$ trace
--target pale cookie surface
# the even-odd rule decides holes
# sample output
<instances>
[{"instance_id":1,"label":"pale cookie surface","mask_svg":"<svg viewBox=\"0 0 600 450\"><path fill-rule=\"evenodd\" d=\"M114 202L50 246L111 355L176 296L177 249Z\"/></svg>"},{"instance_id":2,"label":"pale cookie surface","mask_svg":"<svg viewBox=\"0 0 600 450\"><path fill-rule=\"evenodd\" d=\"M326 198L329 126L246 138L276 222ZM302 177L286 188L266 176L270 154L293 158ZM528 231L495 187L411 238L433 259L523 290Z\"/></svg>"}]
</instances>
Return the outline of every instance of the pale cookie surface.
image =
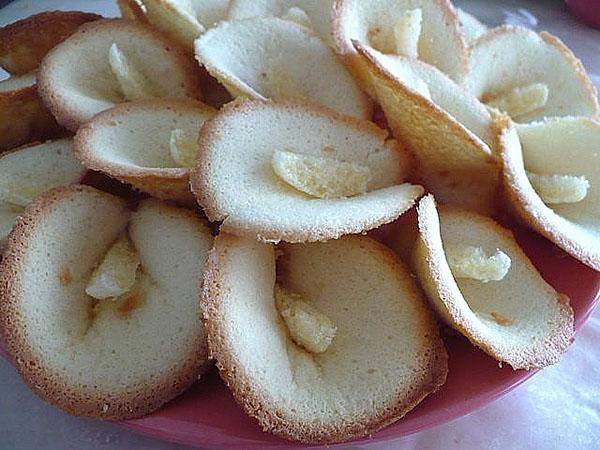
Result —
<instances>
[{"instance_id":1,"label":"pale cookie surface","mask_svg":"<svg viewBox=\"0 0 600 450\"><path fill-rule=\"evenodd\" d=\"M225 19L229 3L228 0L143 0L146 12L145 16L149 23L168 35L181 45L187 49L191 49L195 39L218 22Z\"/></svg>"},{"instance_id":2,"label":"pale cookie surface","mask_svg":"<svg viewBox=\"0 0 600 450\"><path fill-rule=\"evenodd\" d=\"M583 117L557 117L534 123L514 126L509 120L502 120L499 135L503 167L502 174L506 204L510 211L531 227L574 257L596 270L600 270L600 173L599 169L600 121Z\"/></svg>"},{"instance_id":3,"label":"pale cookie surface","mask_svg":"<svg viewBox=\"0 0 600 450\"><path fill-rule=\"evenodd\" d=\"M522 89L533 84L544 84L547 88L547 100L541 107L516 115L513 119L521 123L526 123L552 116L594 116L600 111L597 98L597 93L582 64L558 38L546 32L538 34L526 28L510 26L502 26L485 33L472 43L470 50L470 71L464 82L465 88L483 101L507 94L516 89Z\"/></svg>"},{"instance_id":4,"label":"pale cookie surface","mask_svg":"<svg viewBox=\"0 0 600 450\"><path fill-rule=\"evenodd\" d=\"M274 102L238 101L227 106L201 129L197 165L191 175L192 190L211 221L222 220L221 230L267 241L305 242L335 238L345 234L363 232L393 220L412 206L423 191L421 187L403 182L410 169L411 162L407 153L395 141L387 139L387 133L371 123L337 115L332 111L299 101ZM277 150L290 151L300 155L334 158L341 161L356 163L369 168L372 176L365 194L344 198L321 199L312 197L291 187L277 176L272 167L272 155Z\"/></svg>"},{"instance_id":5,"label":"pale cookie surface","mask_svg":"<svg viewBox=\"0 0 600 450\"><path fill-rule=\"evenodd\" d=\"M75 158L71 139L62 139L18 148L0 155L0 220L2 224L0 228L0 242L4 239L25 207L36 197L46 191L53 188L79 182L87 171Z\"/></svg>"},{"instance_id":6,"label":"pale cookie surface","mask_svg":"<svg viewBox=\"0 0 600 450\"><path fill-rule=\"evenodd\" d=\"M195 202L189 188L189 173L196 156L198 133L202 124L216 113L214 109L198 101L186 100L152 99L121 104L97 115L91 121L79 128L75 138L75 148L77 156L88 168L101 171L158 198L191 204ZM174 133L180 138L173 140Z\"/></svg>"},{"instance_id":7,"label":"pale cookie surface","mask_svg":"<svg viewBox=\"0 0 600 450\"><path fill-rule=\"evenodd\" d=\"M199 294L203 262L212 243L211 231L193 212L149 200L143 201L135 212L131 212L123 200L85 185L54 190L41 196L29 207L11 234L0 277L0 315L2 339L25 380L41 397L72 414L109 419L123 419L147 414L187 389L207 368L206 342L200 316ZM142 272L128 293L114 301L95 301L84 292L94 269L117 237L122 235L126 228L140 258Z\"/></svg>"},{"instance_id":8,"label":"pale cookie surface","mask_svg":"<svg viewBox=\"0 0 600 450\"><path fill-rule=\"evenodd\" d=\"M422 13L421 31L419 35L417 50L418 57L425 62L437 67L455 81L462 81L467 74L468 66L467 46L462 35L456 12L450 1L444 0L378 0L366 2L361 0L338 0L334 3L333 16L333 31L336 50L353 70L362 84L368 84L368 74L362 60L358 57L351 41L356 40L364 45L373 47L386 54L398 54L395 30L407 11L420 9ZM368 86L362 86L370 92Z\"/></svg>"},{"instance_id":9,"label":"pale cookie surface","mask_svg":"<svg viewBox=\"0 0 600 450\"><path fill-rule=\"evenodd\" d=\"M264 429L286 438L311 443L333 443L369 434L397 420L445 381L447 370L447 357L433 317L409 272L391 251L369 238L351 236L323 243L284 246L276 264L274 246L221 233L217 239L208 262L203 298L211 355L215 357L222 377L246 412L257 419ZM289 337L274 298L276 275L279 282L330 319L338 329L331 343L323 353L309 353Z\"/></svg>"},{"instance_id":10,"label":"pale cookie surface","mask_svg":"<svg viewBox=\"0 0 600 450\"><path fill-rule=\"evenodd\" d=\"M499 164L493 152L496 146L494 139L494 122L483 104L434 67L414 59L387 55L354 41L357 51L371 77L370 85L385 114L390 127L402 140L414 154L419 166L418 176L427 189L445 203L489 214L494 211L499 183Z\"/></svg>"},{"instance_id":11,"label":"pale cookie surface","mask_svg":"<svg viewBox=\"0 0 600 450\"><path fill-rule=\"evenodd\" d=\"M332 43L331 11L334 0L231 0L229 6L229 14L228 16L230 20L240 20L255 17L279 17L288 20L293 20L314 30L328 44Z\"/></svg>"},{"instance_id":12,"label":"pale cookie surface","mask_svg":"<svg viewBox=\"0 0 600 450\"><path fill-rule=\"evenodd\" d=\"M418 218L419 236L413 251L413 265L422 286L438 314L451 326L464 335L474 344L499 361L508 363L515 369L541 368L556 363L569 346L573 336L573 313L567 297L557 292L544 280L516 242L511 232L501 227L491 219L474 213L452 208L443 208L437 211L433 197L429 195L421 200L418 206ZM501 280L484 282L473 277L459 278L454 275L446 252L460 247L466 248L470 246L479 247L487 254L494 254L498 248L510 259L510 266Z\"/></svg>"},{"instance_id":13,"label":"pale cookie surface","mask_svg":"<svg viewBox=\"0 0 600 450\"><path fill-rule=\"evenodd\" d=\"M73 150L73 143L71 139L60 139L39 144L35 144L15 149L0 156L0 201L11 203L20 206L25 206L41 193L58 186L77 182L82 178L86 170L76 159Z\"/></svg>"},{"instance_id":14,"label":"pale cookie surface","mask_svg":"<svg viewBox=\"0 0 600 450\"><path fill-rule=\"evenodd\" d=\"M223 23L204 34L195 42L195 53L199 62L234 95L257 99L267 99L304 98L327 106L343 114L364 119L370 119L371 106L368 100L344 65L330 48L314 32L292 22L273 17L255 18Z\"/></svg>"},{"instance_id":15,"label":"pale cookie surface","mask_svg":"<svg viewBox=\"0 0 600 450\"><path fill-rule=\"evenodd\" d=\"M75 33L52 50L43 61L40 67L38 77L38 88L42 99L60 123L69 129L75 131L81 123L90 119L96 114L126 100L120 83L111 66L109 58L111 47L115 44L126 59L128 65L153 86L144 88L155 97L180 98L196 98L200 95L197 69L192 58L162 35L148 27L132 22L117 19L97 21L83 26Z\"/></svg>"}]
</instances>

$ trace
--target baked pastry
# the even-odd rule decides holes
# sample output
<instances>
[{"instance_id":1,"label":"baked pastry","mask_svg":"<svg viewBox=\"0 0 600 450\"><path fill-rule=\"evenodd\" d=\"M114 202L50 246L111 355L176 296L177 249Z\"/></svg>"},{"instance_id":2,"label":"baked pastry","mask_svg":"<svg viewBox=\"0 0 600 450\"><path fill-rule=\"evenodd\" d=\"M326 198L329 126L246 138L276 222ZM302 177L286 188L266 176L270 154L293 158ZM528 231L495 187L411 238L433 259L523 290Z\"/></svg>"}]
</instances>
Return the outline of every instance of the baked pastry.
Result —
<instances>
[{"instance_id":1,"label":"baked pastry","mask_svg":"<svg viewBox=\"0 0 600 450\"><path fill-rule=\"evenodd\" d=\"M0 28L0 66L10 74L15 76L24 75L36 70L44 57L52 48L72 34L83 24L92 21L98 20L102 17L96 14L77 11L50 11L33 15Z\"/></svg>"},{"instance_id":2,"label":"baked pastry","mask_svg":"<svg viewBox=\"0 0 600 450\"><path fill-rule=\"evenodd\" d=\"M201 36L195 43L195 54L199 62L204 65L208 72L222 83L234 97L241 96L259 100L270 99L278 100L289 97L304 98L323 104L343 114L370 120L371 108L369 100L360 89L351 75L330 48L310 30L293 22L273 17L266 17L221 23Z\"/></svg>"},{"instance_id":3,"label":"baked pastry","mask_svg":"<svg viewBox=\"0 0 600 450\"><path fill-rule=\"evenodd\" d=\"M548 118L544 121L519 125L504 119L500 140L502 145L503 181L505 198L511 211L529 226L577 259L596 270L600 270L600 175L597 150L600 146L600 124L597 120L583 117Z\"/></svg>"},{"instance_id":4,"label":"baked pastry","mask_svg":"<svg viewBox=\"0 0 600 450\"><path fill-rule=\"evenodd\" d=\"M419 181L442 202L489 214L495 210L496 193L499 183L499 163L493 151L496 147L494 123L490 114L480 102L433 66L410 58L386 55L374 49L355 41L358 57L363 60L363 66L370 76L369 84L385 114L389 125L397 138L403 142L414 155L418 163Z\"/></svg>"},{"instance_id":5,"label":"baked pastry","mask_svg":"<svg viewBox=\"0 0 600 450\"><path fill-rule=\"evenodd\" d=\"M151 99L124 103L96 115L91 121L80 127L74 139L77 156L87 168L99 171L161 199L172 200L193 205L196 201L190 190L189 181L190 168L194 165L198 144L198 135L201 125L215 114L216 110L198 101L188 100Z\"/></svg>"},{"instance_id":6,"label":"baked pastry","mask_svg":"<svg viewBox=\"0 0 600 450\"><path fill-rule=\"evenodd\" d=\"M143 0L146 17L151 24L171 37L183 47L192 50L194 41L204 32L218 22L225 19L229 0Z\"/></svg>"},{"instance_id":7,"label":"baked pastry","mask_svg":"<svg viewBox=\"0 0 600 450\"><path fill-rule=\"evenodd\" d=\"M193 60L184 50L178 48L156 31L135 22L115 19L98 21L83 26L73 35L54 48L44 59L38 72L38 90L43 100L60 124L73 131L96 114L122 102L151 97L184 98L196 98L200 95L199 88L198 70Z\"/></svg>"},{"instance_id":8,"label":"baked pastry","mask_svg":"<svg viewBox=\"0 0 600 450\"><path fill-rule=\"evenodd\" d=\"M290 20L314 30L328 45L332 45L332 32L331 17L333 0L258 0L231 0L229 5L228 14L228 20L240 20L257 17L279 17L286 20Z\"/></svg>"},{"instance_id":9,"label":"baked pastry","mask_svg":"<svg viewBox=\"0 0 600 450\"><path fill-rule=\"evenodd\" d=\"M367 237L349 236L323 243L286 245L277 250L271 245L222 233L217 237L207 265L202 300L211 356L215 359L221 376L247 414L257 419L263 429L288 439L311 443L332 443L370 434L397 420L445 382L447 371L447 356L435 322L421 293L407 269L389 249ZM308 350L302 337L315 344L321 344L326 336L325 347Z\"/></svg>"},{"instance_id":10,"label":"baked pastry","mask_svg":"<svg viewBox=\"0 0 600 450\"><path fill-rule=\"evenodd\" d=\"M193 212L150 200L143 201L133 213L124 200L86 186L75 186L49 191L30 205L12 232L0 272L0 331L3 342L25 381L42 398L72 414L108 419L121 419L141 416L156 409L188 388L208 368L206 340L200 317L199 295L203 264L212 243L210 229ZM110 292L127 282L130 275L136 278L116 298L102 298L101 291Z\"/></svg>"},{"instance_id":11,"label":"baked pastry","mask_svg":"<svg viewBox=\"0 0 600 450\"><path fill-rule=\"evenodd\" d=\"M519 246L511 233L489 218L470 212L453 208L442 208L437 212L433 197L429 195L421 200L417 208L419 236L413 251L413 265L422 286L436 311L445 322L464 335L474 344L499 361L507 363L515 369L531 369L544 367L556 363L573 340L573 311L566 296L558 293L544 280Z\"/></svg>"},{"instance_id":12,"label":"baked pastry","mask_svg":"<svg viewBox=\"0 0 600 450\"><path fill-rule=\"evenodd\" d=\"M600 111L596 89L587 74L582 64L573 54L557 37L545 32L538 34L526 28L510 26L503 26L491 30L472 43L470 50L470 71L464 82L466 89L487 104L509 114L513 120L522 123L530 122L552 116L594 116Z\"/></svg>"},{"instance_id":13,"label":"baked pastry","mask_svg":"<svg viewBox=\"0 0 600 450\"><path fill-rule=\"evenodd\" d=\"M250 101L246 100L228 104L201 129L197 164L191 175L192 190L211 221L223 221L221 231L268 241L302 242L332 239L346 234L363 232L393 220L410 208L423 192L423 187L403 182L411 169L410 157L396 141L389 139L386 132L371 123L339 115L330 110L297 100L284 102Z\"/></svg>"},{"instance_id":14,"label":"baked pastry","mask_svg":"<svg viewBox=\"0 0 600 450\"><path fill-rule=\"evenodd\" d=\"M440 69L455 81L461 81L466 76L468 69L468 56L467 47L460 26L456 11L449 0L420 0L416 1L380 0L366 2L361 0L335 0L333 10L333 33L336 50L352 70L363 86L368 88L369 75L364 65L364 60L358 56L352 42L354 39L364 45L372 47L385 54L400 55L418 58Z\"/></svg>"},{"instance_id":15,"label":"baked pastry","mask_svg":"<svg viewBox=\"0 0 600 450\"><path fill-rule=\"evenodd\" d=\"M33 144L15 149L0 155L0 242L4 243L6 237L15 223L18 216L23 213L25 207L40 194L55 187L77 183L83 178L86 170L73 155L72 139L59 140Z\"/></svg>"},{"instance_id":16,"label":"baked pastry","mask_svg":"<svg viewBox=\"0 0 600 450\"><path fill-rule=\"evenodd\" d=\"M53 11L34 15L0 28L0 66L10 74L10 78L0 81L0 151L7 150L31 142L56 138L65 135L65 130L57 124L54 118L45 107L37 94L35 70L48 51L75 31L83 23L99 19L99 15L74 11Z\"/></svg>"}]
</instances>

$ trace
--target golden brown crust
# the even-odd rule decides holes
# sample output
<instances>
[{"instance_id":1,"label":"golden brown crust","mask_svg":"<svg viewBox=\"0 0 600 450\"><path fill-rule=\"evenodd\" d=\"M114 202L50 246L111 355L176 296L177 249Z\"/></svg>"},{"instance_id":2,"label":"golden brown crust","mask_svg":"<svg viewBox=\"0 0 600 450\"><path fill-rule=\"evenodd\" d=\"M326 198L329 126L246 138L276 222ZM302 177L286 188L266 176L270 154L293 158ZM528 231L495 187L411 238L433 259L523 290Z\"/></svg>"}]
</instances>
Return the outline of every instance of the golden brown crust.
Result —
<instances>
[{"instance_id":1,"label":"golden brown crust","mask_svg":"<svg viewBox=\"0 0 600 450\"><path fill-rule=\"evenodd\" d=\"M399 211L392 211L387 215L356 226L295 230L290 231L277 226L267 227L264 223L260 230L253 228L249 229L246 223L234 223L226 218L221 211L219 203L215 199L213 193L215 187L210 178L208 167L212 164L210 155L208 155L207 146L221 135L229 117L259 109L278 107L283 109L307 111L325 116L332 120L346 124L362 132L370 134L378 139L385 140L385 146L396 151L403 151L400 145L395 139L388 139L389 133L372 122L343 115L322 105L303 99L285 99L275 102L267 100L252 100L239 98L224 106L215 117L205 122L200 131L198 156L196 163L190 174L190 187L198 203L211 221L224 221L220 230L240 236L252 236L263 242L274 242L285 241L290 243L323 241L337 238L343 235L359 233L393 221L401 214L412 205ZM415 200L424 193L422 187L414 184L415 194Z\"/></svg>"},{"instance_id":2,"label":"golden brown crust","mask_svg":"<svg viewBox=\"0 0 600 450\"><path fill-rule=\"evenodd\" d=\"M35 86L31 86L15 91L0 92L0 152L35 141L40 141L65 136L68 132L59 125L44 105L39 97Z\"/></svg>"},{"instance_id":3,"label":"golden brown crust","mask_svg":"<svg viewBox=\"0 0 600 450\"><path fill-rule=\"evenodd\" d=\"M144 23L148 23L147 17L142 7L140 0L117 0L118 7L121 12L123 18L134 21L138 21Z\"/></svg>"},{"instance_id":4,"label":"golden brown crust","mask_svg":"<svg viewBox=\"0 0 600 450\"><path fill-rule=\"evenodd\" d=\"M541 200L527 179L520 146L516 146L509 143L511 133L516 133L508 117L500 115L497 119L498 125L498 140L500 144L500 152L502 167L503 196L506 207L519 219L575 258L595 270L600 272L600 242L593 246L581 241L561 228L560 222L562 218L558 215Z\"/></svg>"},{"instance_id":5,"label":"golden brown crust","mask_svg":"<svg viewBox=\"0 0 600 450\"><path fill-rule=\"evenodd\" d=\"M189 53L170 40L157 30L142 23L119 19L105 19L82 25L63 45L80 45L92 37L95 32L105 32L110 31L117 32L125 30L131 33L142 35L146 38L153 41L171 55L177 63L177 68L184 74L186 95L190 98L197 99L201 97L201 91L198 66ZM50 51L41 63L38 75L38 91L43 101L59 123L71 131L77 131L83 120L78 111L74 110L67 104L67 100L54 89L54 74L52 69L53 59L65 51L61 44Z\"/></svg>"},{"instance_id":6,"label":"golden brown crust","mask_svg":"<svg viewBox=\"0 0 600 450\"><path fill-rule=\"evenodd\" d=\"M36 69L46 54L54 47L76 31L78 27L87 22L98 20L102 17L96 14L74 11L50 11L34 15L0 28L0 66L12 75L23 75Z\"/></svg>"},{"instance_id":7,"label":"golden brown crust","mask_svg":"<svg viewBox=\"0 0 600 450\"><path fill-rule=\"evenodd\" d=\"M456 283L454 279L449 280L445 273L446 257L443 248L435 243L442 240L437 232L429 227L425 218L431 203L435 209L435 201L431 194L422 199L417 208L419 216L418 224L419 236L413 251L413 262L419 274L419 280L427 292L435 291L437 299L442 303L444 310L440 311L436 301L430 299L438 312L448 324L469 339L471 343L498 360L509 364L515 369L531 369L542 368L556 363L572 342L573 338L573 311L566 296L556 292L557 319L552 336L525 349L512 348L498 348L482 335L464 309L458 306L465 303L456 297L461 294L459 289L451 286ZM450 207L439 207L440 214L459 215L468 220L484 223L495 231L505 239L515 241L513 233L509 230L501 227L492 219L473 212ZM515 242L512 254L518 253L518 258L529 261L527 256Z\"/></svg>"},{"instance_id":8,"label":"golden brown crust","mask_svg":"<svg viewBox=\"0 0 600 450\"><path fill-rule=\"evenodd\" d=\"M354 438L370 435L398 420L430 394L436 391L445 383L448 371L446 350L437 330L435 319L425 306L422 310L423 319L429 323L432 333L428 335L430 339L430 366L422 370L431 375L421 386L412 386L412 395L407 398L399 398L372 417L357 417L328 424L313 423L280 410L278 406L269 402L269 397L260 386L256 385L236 358L234 349L228 339L224 313L226 307L228 290L221 269L227 262L229 249L242 239L222 232L216 239L206 264L202 294L203 316L208 338L209 356L215 360L221 377L245 412L258 421L264 431L273 433L286 439L313 444L323 444L347 441ZM397 273L402 263L392 251L372 239L360 236L354 238L363 240L362 245L382 260L382 264L391 265ZM414 289L418 290L417 286L413 283Z\"/></svg>"},{"instance_id":9,"label":"golden brown crust","mask_svg":"<svg viewBox=\"0 0 600 450\"><path fill-rule=\"evenodd\" d=\"M47 401L74 415L87 416L104 419L118 420L137 417L150 413L187 389L207 368L207 348L204 340L200 334L196 335L194 342L189 344L189 354L185 357L177 371L152 384L129 387L126 391L102 392L92 386L84 387L75 387L45 364L43 355L30 342L21 303L21 277L27 253L29 240L34 236L38 221L51 212L54 205L81 193L85 193L119 203L124 211L127 207L124 200L87 186L76 185L54 189L44 193L28 206L9 235L7 249L0 264L0 338L24 380L35 393Z\"/></svg>"},{"instance_id":10,"label":"golden brown crust","mask_svg":"<svg viewBox=\"0 0 600 450\"><path fill-rule=\"evenodd\" d=\"M75 154L85 167L102 172L123 182L129 184L162 200L173 200L187 205L194 206L196 202L189 185L190 169L181 167L165 168L138 167L109 161L97 155L91 141L96 129L109 126L115 119L133 112L144 111L150 111L156 109L172 108L189 113L215 114L216 110L198 101L183 99L150 99L123 103L97 114L93 119L80 127L74 139L74 146Z\"/></svg>"},{"instance_id":11,"label":"golden brown crust","mask_svg":"<svg viewBox=\"0 0 600 450\"><path fill-rule=\"evenodd\" d=\"M392 88L401 91L422 109L426 111L426 115L432 117L432 121L445 123L451 129L453 134L460 135L473 149L477 153L478 157L486 159L491 163L497 162L492 155L491 149L452 116L433 102L425 97L411 90L397 81L393 75L374 58L364 45L353 39L353 44L357 53L367 60L377 75L379 79L383 80ZM397 139L402 139L402 134L398 133Z\"/></svg>"},{"instance_id":12,"label":"golden brown crust","mask_svg":"<svg viewBox=\"0 0 600 450\"><path fill-rule=\"evenodd\" d=\"M427 169L425 160L416 171L421 173L421 181L427 188L429 176L444 180L450 190L465 185L462 197L463 205L492 215L496 209L495 199L500 180L498 158L485 143L448 113L430 100L406 87L400 82L358 41L353 41L358 57L365 61L378 79L389 91L401 93L401 97L410 103L402 106L406 113L396 116L387 111L386 116L395 136L415 157L419 162L422 149L439 147L435 141L442 137L420 131L423 126L442 128L439 124L443 124L443 138L447 141L450 137L464 147L468 148L469 157L466 157L467 151L453 156L453 160L459 157L463 162L464 170L444 169L437 173L423 174ZM386 99L381 99L380 103L384 105ZM468 196L473 198L469 201L465 200ZM427 121L422 120L426 117Z\"/></svg>"}]
</instances>

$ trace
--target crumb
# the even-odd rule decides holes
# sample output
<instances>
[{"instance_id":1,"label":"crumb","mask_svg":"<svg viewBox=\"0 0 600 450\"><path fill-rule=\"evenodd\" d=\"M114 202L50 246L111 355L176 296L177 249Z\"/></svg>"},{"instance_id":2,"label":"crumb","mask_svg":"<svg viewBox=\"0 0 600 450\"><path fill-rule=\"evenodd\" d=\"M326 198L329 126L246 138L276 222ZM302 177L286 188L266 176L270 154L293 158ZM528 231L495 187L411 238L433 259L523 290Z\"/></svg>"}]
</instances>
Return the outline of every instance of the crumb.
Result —
<instances>
[{"instance_id":1,"label":"crumb","mask_svg":"<svg viewBox=\"0 0 600 450\"><path fill-rule=\"evenodd\" d=\"M68 268L64 268L59 275L59 280L61 285L64 286L69 286L73 281L73 277L69 269Z\"/></svg>"},{"instance_id":2,"label":"crumb","mask_svg":"<svg viewBox=\"0 0 600 450\"><path fill-rule=\"evenodd\" d=\"M490 314L493 320L497 323L502 326L509 326L513 324L514 324L514 320L507 318L504 316L496 312L491 312Z\"/></svg>"}]
</instances>

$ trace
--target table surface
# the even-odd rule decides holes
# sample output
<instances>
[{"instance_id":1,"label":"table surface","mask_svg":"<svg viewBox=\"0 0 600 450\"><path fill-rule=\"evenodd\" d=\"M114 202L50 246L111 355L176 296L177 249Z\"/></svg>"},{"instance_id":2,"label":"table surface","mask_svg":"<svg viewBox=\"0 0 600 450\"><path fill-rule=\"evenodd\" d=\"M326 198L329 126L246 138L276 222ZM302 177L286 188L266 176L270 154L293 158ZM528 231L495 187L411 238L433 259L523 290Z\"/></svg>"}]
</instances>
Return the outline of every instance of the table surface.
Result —
<instances>
[{"instance_id":1,"label":"table surface","mask_svg":"<svg viewBox=\"0 0 600 450\"><path fill-rule=\"evenodd\" d=\"M405 448L410 449L442 448L447 449L587 449L600 447L600 307L582 330L573 346L558 364L542 371L516 390L480 410L449 423L383 444L368 446L373 450ZM7 361L0 360L0 449L137 449L184 449L188 447L159 441L129 432L109 423L69 416L39 399L24 385L14 368ZM563 39L583 61L596 85L600 87L600 31L579 25L566 11L561 1L506 0L488 1L458 0L455 4L475 14L484 22L490 25L505 23L522 25L539 30L548 30ZM113 0L17 0L0 10L0 26L39 11L50 9L76 9L101 12L105 15L118 15ZM8 2L0 0L0 7Z\"/></svg>"}]
</instances>

